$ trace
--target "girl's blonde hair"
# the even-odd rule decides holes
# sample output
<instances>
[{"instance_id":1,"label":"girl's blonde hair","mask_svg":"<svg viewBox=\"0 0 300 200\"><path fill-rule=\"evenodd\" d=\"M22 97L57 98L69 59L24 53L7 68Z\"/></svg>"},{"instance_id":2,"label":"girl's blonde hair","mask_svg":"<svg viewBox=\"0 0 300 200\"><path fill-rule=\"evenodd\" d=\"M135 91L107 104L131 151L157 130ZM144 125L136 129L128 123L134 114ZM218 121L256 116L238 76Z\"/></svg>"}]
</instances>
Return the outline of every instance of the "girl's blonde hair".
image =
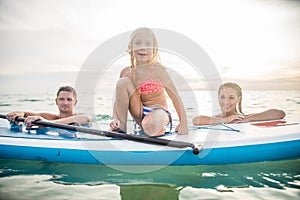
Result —
<instances>
[{"instance_id":1,"label":"girl's blonde hair","mask_svg":"<svg viewBox=\"0 0 300 200\"><path fill-rule=\"evenodd\" d=\"M237 83L229 82L225 82L227 83L222 83L224 84L220 85L218 92L218 96L220 95L220 91L225 88L225 87L234 89L237 93L238 97L240 97L240 101L238 103L238 112L242 114L245 114L242 111L242 89Z\"/></svg>"},{"instance_id":2,"label":"girl's blonde hair","mask_svg":"<svg viewBox=\"0 0 300 200\"><path fill-rule=\"evenodd\" d=\"M148 28L143 27L138 29L137 29L131 34L131 38L128 46L128 50L127 50L130 55L131 64L131 68L137 67L136 66L136 62L133 51L133 42L135 38L138 33L143 33L141 32L147 33L151 35L154 43L153 50L153 57L148 61L151 63L159 63L159 61L158 46L157 40L152 30Z\"/></svg>"}]
</instances>

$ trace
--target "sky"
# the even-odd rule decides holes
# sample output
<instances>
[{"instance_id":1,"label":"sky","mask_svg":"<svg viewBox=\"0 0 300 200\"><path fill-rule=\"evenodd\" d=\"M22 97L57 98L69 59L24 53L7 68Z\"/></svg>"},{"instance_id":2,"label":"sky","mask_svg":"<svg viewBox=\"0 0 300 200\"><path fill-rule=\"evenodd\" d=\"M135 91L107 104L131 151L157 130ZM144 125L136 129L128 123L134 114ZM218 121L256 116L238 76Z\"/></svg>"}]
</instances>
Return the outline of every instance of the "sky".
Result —
<instances>
[{"instance_id":1,"label":"sky","mask_svg":"<svg viewBox=\"0 0 300 200\"><path fill-rule=\"evenodd\" d=\"M292 0L275 0L271 1L257 0L229 0L225 1L209 0L192 0L188 1L178 0L153 0L149 1L131 0L42 0L0 0L0 92L41 91L49 90L56 91L58 86L65 84L72 85L76 80L77 75L88 56L99 46L116 35L143 27L171 30L186 36L203 48L214 63L223 81L234 81L239 83L246 89L284 90L299 89L300 77L300 1ZM187 75L188 80L193 82L196 89L202 89L192 75ZM169 60L171 56L166 56L162 61L168 63L175 62ZM129 60L123 66L119 66L119 70L128 64ZM117 78L118 72L111 75ZM187 74L194 74L186 70Z\"/></svg>"}]
</instances>

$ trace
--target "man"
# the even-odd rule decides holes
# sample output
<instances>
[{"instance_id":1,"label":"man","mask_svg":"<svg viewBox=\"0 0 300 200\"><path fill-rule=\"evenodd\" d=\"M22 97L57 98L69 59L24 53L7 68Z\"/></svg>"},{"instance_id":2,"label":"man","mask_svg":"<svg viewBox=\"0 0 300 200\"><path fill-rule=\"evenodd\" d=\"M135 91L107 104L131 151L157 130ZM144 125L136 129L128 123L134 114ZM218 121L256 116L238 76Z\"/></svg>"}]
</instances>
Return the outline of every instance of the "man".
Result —
<instances>
[{"instance_id":1,"label":"man","mask_svg":"<svg viewBox=\"0 0 300 200\"><path fill-rule=\"evenodd\" d=\"M59 110L59 114L45 113L24 112L16 111L7 114L6 117L9 120L14 122L17 117L24 117L26 121L24 121L27 126L32 126L35 121L40 120L46 121L50 121L54 123L69 124L79 124L81 125L90 123L92 119L91 115L87 114L75 114L74 111L74 107L76 106L77 102L77 94L73 87L67 86L61 86L57 92L57 96L55 100ZM16 123L19 124L21 123Z\"/></svg>"}]
</instances>

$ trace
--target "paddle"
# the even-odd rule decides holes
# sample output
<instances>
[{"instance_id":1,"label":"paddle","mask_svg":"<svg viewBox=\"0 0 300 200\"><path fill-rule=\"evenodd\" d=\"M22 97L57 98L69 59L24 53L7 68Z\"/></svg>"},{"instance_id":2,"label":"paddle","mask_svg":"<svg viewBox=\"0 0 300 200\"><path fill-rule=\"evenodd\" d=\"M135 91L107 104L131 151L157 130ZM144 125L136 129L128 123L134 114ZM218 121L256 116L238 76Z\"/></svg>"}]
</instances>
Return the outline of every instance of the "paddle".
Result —
<instances>
[{"instance_id":1,"label":"paddle","mask_svg":"<svg viewBox=\"0 0 300 200\"><path fill-rule=\"evenodd\" d=\"M174 141L160 138L156 138L137 136L126 134L106 131L94 129L83 127L68 125L64 124L54 123L46 121L39 120L35 122L34 123L34 124L39 125L50 127L63 129L70 130L78 132L86 133L94 135L109 137L115 138L124 139L132 141L145 143L159 145L172 147L181 148L185 148L189 147L193 149L193 154L197 155L200 153L200 149L193 144L191 143L179 141ZM14 121L24 122L26 118L17 117ZM6 119L6 115L0 114L0 118L2 118Z\"/></svg>"}]
</instances>

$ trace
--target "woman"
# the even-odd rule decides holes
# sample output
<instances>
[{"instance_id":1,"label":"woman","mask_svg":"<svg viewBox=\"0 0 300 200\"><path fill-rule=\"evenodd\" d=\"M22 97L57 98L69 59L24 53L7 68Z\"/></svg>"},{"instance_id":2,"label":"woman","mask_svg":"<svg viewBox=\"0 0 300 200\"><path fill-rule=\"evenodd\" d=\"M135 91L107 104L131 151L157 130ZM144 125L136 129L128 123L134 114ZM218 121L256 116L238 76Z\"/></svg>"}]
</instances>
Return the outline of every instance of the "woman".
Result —
<instances>
[{"instance_id":1,"label":"woman","mask_svg":"<svg viewBox=\"0 0 300 200\"><path fill-rule=\"evenodd\" d=\"M167 106L166 92L171 99L180 120L179 124L175 130L180 134L188 134L188 128L186 115L183 104L171 79L163 66L159 63L158 48L157 41L153 32L147 28L139 28L132 33L130 42L128 47L128 51L130 55L131 62L131 66L125 68L121 71L120 78L117 83L116 90L116 96L113 113L113 121L110 123L111 131L126 132L127 128L127 112L129 111L135 122L142 126L145 133L150 136L158 136L165 133L165 125L171 122L171 116Z\"/></svg>"},{"instance_id":2,"label":"woman","mask_svg":"<svg viewBox=\"0 0 300 200\"><path fill-rule=\"evenodd\" d=\"M281 110L274 109L270 109L260 113L251 114L245 115L242 111L242 89L238 84L229 82L222 84L219 88L218 93L218 97L219 105L221 109L221 113L215 116L205 116L201 115L193 118L192 123L195 125L206 125L210 124L231 123L237 123L255 121L268 120L281 119L285 117L285 112Z\"/></svg>"}]
</instances>

